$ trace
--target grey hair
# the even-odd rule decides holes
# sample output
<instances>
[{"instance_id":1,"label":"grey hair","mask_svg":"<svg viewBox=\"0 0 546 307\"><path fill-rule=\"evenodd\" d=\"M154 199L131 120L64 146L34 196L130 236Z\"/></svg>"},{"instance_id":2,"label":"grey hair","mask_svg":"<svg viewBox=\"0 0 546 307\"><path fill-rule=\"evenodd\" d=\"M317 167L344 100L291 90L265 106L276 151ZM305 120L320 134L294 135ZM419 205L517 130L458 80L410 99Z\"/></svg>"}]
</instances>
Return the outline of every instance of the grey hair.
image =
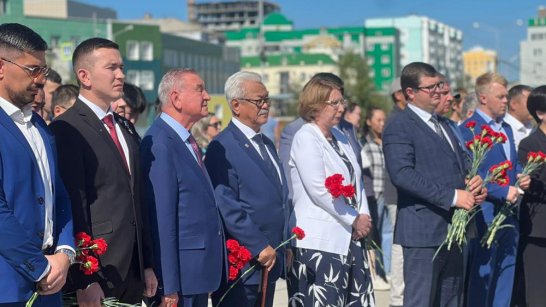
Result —
<instances>
[{"instance_id":1,"label":"grey hair","mask_svg":"<svg viewBox=\"0 0 546 307\"><path fill-rule=\"evenodd\" d=\"M262 83L262 77L258 74L253 72L243 71L239 71L228 78L225 84L225 92L226 98L231 109L231 102L233 99L242 98L246 96L245 87L243 86L244 82L253 81Z\"/></svg>"},{"instance_id":2,"label":"grey hair","mask_svg":"<svg viewBox=\"0 0 546 307\"><path fill-rule=\"evenodd\" d=\"M168 100L169 95L173 88L178 85L179 87L183 87L183 81L181 77L186 74L197 74L196 70L189 68L178 68L176 69L172 69L167 72L162 78L159 84L158 88L158 92L159 106L162 107Z\"/></svg>"}]
</instances>

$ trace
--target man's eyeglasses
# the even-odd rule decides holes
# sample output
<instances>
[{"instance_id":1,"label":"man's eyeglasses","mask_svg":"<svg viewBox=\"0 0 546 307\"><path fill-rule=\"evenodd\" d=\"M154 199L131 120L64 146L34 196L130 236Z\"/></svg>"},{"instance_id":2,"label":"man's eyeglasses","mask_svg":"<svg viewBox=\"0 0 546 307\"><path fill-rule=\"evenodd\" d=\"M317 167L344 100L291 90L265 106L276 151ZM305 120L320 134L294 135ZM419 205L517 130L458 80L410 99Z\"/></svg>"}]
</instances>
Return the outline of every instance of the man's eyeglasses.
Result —
<instances>
[{"instance_id":1,"label":"man's eyeglasses","mask_svg":"<svg viewBox=\"0 0 546 307\"><path fill-rule=\"evenodd\" d=\"M221 128L222 124L222 123L223 122L219 121L214 123L209 123L208 126L211 127L215 127L213 128L217 129Z\"/></svg>"},{"instance_id":2,"label":"man's eyeglasses","mask_svg":"<svg viewBox=\"0 0 546 307\"><path fill-rule=\"evenodd\" d=\"M260 108L266 103L269 105L271 101L272 100L268 97L264 97L266 98L256 99L239 98L235 98L238 100L242 100L250 102L255 105L259 108Z\"/></svg>"},{"instance_id":3,"label":"man's eyeglasses","mask_svg":"<svg viewBox=\"0 0 546 307\"><path fill-rule=\"evenodd\" d=\"M330 100L324 102L334 107L339 107L341 105L345 107L347 106L349 101L347 99L341 98L342 99L334 100Z\"/></svg>"},{"instance_id":4,"label":"man's eyeglasses","mask_svg":"<svg viewBox=\"0 0 546 307\"><path fill-rule=\"evenodd\" d=\"M428 86L422 87L417 87L414 89L420 90L427 93L436 92L442 90L445 86L446 85L445 81L441 81L439 82Z\"/></svg>"},{"instance_id":5,"label":"man's eyeglasses","mask_svg":"<svg viewBox=\"0 0 546 307\"><path fill-rule=\"evenodd\" d=\"M30 67L20 64L14 62L6 59L2 57L1 60L8 62L17 66L26 71L30 77L34 79L39 77L40 76L46 77L49 73L50 69L47 65L42 66Z\"/></svg>"}]
</instances>

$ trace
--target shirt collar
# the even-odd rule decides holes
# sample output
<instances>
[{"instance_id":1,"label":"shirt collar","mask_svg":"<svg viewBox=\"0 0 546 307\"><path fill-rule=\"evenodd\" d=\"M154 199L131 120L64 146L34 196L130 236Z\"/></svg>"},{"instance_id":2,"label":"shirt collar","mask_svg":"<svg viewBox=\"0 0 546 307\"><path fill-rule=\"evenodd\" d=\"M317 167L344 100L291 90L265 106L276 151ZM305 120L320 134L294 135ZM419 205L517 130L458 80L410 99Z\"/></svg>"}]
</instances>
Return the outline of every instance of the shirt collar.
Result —
<instances>
[{"instance_id":1,"label":"shirt collar","mask_svg":"<svg viewBox=\"0 0 546 307\"><path fill-rule=\"evenodd\" d=\"M422 109L411 103L407 103L409 104L407 106L415 113L425 122L429 122L432 116L432 114Z\"/></svg>"},{"instance_id":2,"label":"shirt collar","mask_svg":"<svg viewBox=\"0 0 546 307\"><path fill-rule=\"evenodd\" d=\"M112 114L112 110L109 107L106 113L99 107L95 104L83 96L84 95L79 94L78 98L91 109L96 116L101 120L106 116L110 114Z\"/></svg>"},{"instance_id":3,"label":"shirt collar","mask_svg":"<svg viewBox=\"0 0 546 307\"><path fill-rule=\"evenodd\" d=\"M250 140L256 135L260 133L256 133L253 129L247 126L237 119L238 118L233 117L232 120L233 124L238 128L239 128L244 135Z\"/></svg>"},{"instance_id":4,"label":"shirt collar","mask_svg":"<svg viewBox=\"0 0 546 307\"><path fill-rule=\"evenodd\" d=\"M186 143L190 135L189 131L183 126L173 118L164 112L162 112L160 116L161 119L165 121L167 125L171 127L179 136Z\"/></svg>"},{"instance_id":5,"label":"shirt collar","mask_svg":"<svg viewBox=\"0 0 546 307\"><path fill-rule=\"evenodd\" d=\"M32 117L32 106L30 103L24 106L23 109L19 109L18 107L4 99L5 98L0 97L0 106L7 114L13 120L21 124L24 124L30 122Z\"/></svg>"},{"instance_id":6,"label":"shirt collar","mask_svg":"<svg viewBox=\"0 0 546 307\"><path fill-rule=\"evenodd\" d=\"M517 119L515 117L508 113L507 112L503 119L503 121L504 121L510 125L514 130L521 131L525 131L526 129L525 125L522 123Z\"/></svg>"},{"instance_id":7,"label":"shirt collar","mask_svg":"<svg viewBox=\"0 0 546 307\"><path fill-rule=\"evenodd\" d=\"M496 121L494 120L489 116L479 109L477 109L474 111L485 120L488 125L502 125L503 120L500 117L500 121Z\"/></svg>"}]
</instances>

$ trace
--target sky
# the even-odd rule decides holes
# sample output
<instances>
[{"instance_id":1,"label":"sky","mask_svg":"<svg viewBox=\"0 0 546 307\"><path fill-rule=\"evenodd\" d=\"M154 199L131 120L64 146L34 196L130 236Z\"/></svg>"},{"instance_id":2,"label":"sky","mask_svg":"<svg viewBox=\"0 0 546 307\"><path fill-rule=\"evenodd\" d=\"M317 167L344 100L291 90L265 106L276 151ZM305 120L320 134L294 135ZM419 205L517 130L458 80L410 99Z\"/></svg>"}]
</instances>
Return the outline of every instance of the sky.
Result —
<instances>
[{"instance_id":1,"label":"sky","mask_svg":"<svg viewBox=\"0 0 546 307\"><path fill-rule=\"evenodd\" d=\"M517 80L519 76L519 42L525 39L528 20L537 16L539 6L546 6L546 0L450 0L446 1L406 0L277 0L271 1L279 5L283 14L289 19L293 21L296 29L363 25L365 19L372 18L398 17L414 14L431 18L463 31L464 51L478 45L489 49L499 49L500 65L500 71L510 80ZM153 17L159 18L172 17L187 20L187 8L185 0L77 0L87 3L116 10L118 14L118 19L138 19L143 17L145 13L151 13ZM475 28L474 23L479 23L479 27ZM196 2L206 2L201 0Z\"/></svg>"}]
</instances>

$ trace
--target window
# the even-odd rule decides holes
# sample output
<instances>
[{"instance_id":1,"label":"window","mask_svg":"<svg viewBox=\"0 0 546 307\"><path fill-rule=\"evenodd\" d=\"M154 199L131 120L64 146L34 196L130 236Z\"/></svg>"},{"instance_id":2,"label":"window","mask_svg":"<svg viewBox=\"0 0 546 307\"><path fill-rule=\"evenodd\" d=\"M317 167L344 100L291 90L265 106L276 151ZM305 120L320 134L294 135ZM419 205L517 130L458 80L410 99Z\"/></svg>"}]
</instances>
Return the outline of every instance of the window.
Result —
<instances>
[{"instance_id":1,"label":"window","mask_svg":"<svg viewBox=\"0 0 546 307\"><path fill-rule=\"evenodd\" d=\"M390 57L387 55L382 55L381 58L381 63L384 64L389 64L390 62Z\"/></svg>"},{"instance_id":2,"label":"window","mask_svg":"<svg viewBox=\"0 0 546 307\"><path fill-rule=\"evenodd\" d=\"M382 43L381 46L381 50L385 51L389 49L389 45L385 43Z\"/></svg>"},{"instance_id":3,"label":"window","mask_svg":"<svg viewBox=\"0 0 546 307\"><path fill-rule=\"evenodd\" d=\"M51 48L55 48L59 46L60 40L60 36L55 35L50 37L50 46Z\"/></svg>"},{"instance_id":4,"label":"window","mask_svg":"<svg viewBox=\"0 0 546 307\"><path fill-rule=\"evenodd\" d=\"M153 90L154 88L154 72L150 70L144 70L140 72L140 79L139 86L140 86L142 90Z\"/></svg>"},{"instance_id":5,"label":"window","mask_svg":"<svg viewBox=\"0 0 546 307\"><path fill-rule=\"evenodd\" d=\"M0 15L8 14L7 13L7 0L0 0Z\"/></svg>"},{"instance_id":6,"label":"window","mask_svg":"<svg viewBox=\"0 0 546 307\"><path fill-rule=\"evenodd\" d=\"M177 67L178 65L178 55L176 51L174 50L165 49L164 53L164 57L163 62L165 66L172 67Z\"/></svg>"},{"instance_id":7,"label":"window","mask_svg":"<svg viewBox=\"0 0 546 307\"><path fill-rule=\"evenodd\" d=\"M133 41L129 40L127 42L127 55L126 55L129 60L139 60L140 57L139 52L139 45L137 41Z\"/></svg>"},{"instance_id":8,"label":"window","mask_svg":"<svg viewBox=\"0 0 546 307\"><path fill-rule=\"evenodd\" d=\"M536 56L542 56L542 48L534 48L533 51L533 55Z\"/></svg>"},{"instance_id":9,"label":"window","mask_svg":"<svg viewBox=\"0 0 546 307\"><path fill-rule=\"evenodd\" d=\"M373 66L375 62L373 57L368 57L367 60L368 66Z\"/></svg>"},{"instance_id":10,"label":"window","mask_svg":"<svg viewBox=\"0 0 546 307\"><path fill-rule=\"evenodd\" d=\"M131 83L138 86L139 82L139 72L136 70L127 70L126 75L126 80L124 80L128 83Z\"/></svg>"},{"instance_id":11,"label":"window","mask_svg":"<svg viewBox=\"0 0 546 307\"><path fill-rule=\"evenodd\" d=\"M140 44L140 59L146 61L152 61L153 59L153 43L148 41L141 41Z\"/></svg>"},{"instance_id":12,"label":"window","mask_svg":"<svg viewBox=\"0 0 546 307\"><path fill-rule=\"evenodd\" d=\"M390 77L391 75L391 70L388 68L383 68L381 72L383 78L384 77Z\"/></svg>"}]
</instances>

